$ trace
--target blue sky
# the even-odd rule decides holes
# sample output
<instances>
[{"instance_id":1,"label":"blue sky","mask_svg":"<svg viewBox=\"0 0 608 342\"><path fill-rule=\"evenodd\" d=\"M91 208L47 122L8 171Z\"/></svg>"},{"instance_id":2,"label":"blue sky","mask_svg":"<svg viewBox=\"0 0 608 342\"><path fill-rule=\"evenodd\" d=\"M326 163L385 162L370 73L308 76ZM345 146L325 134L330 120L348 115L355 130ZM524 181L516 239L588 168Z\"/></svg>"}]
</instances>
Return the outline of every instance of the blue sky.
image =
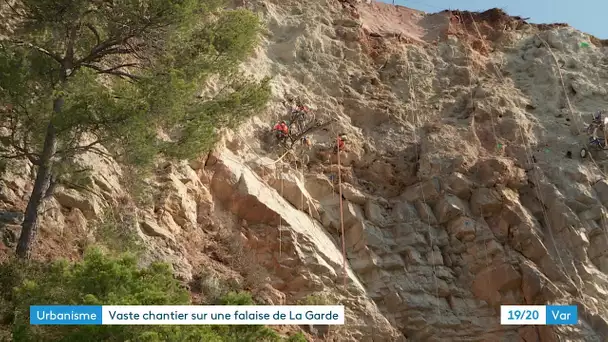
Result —
<instances>
[{"instance_id":1,"label":"blue sky","mask_svg":"<svg viewBox=\"0 0 608 342\"><path fill-rule=\"evenodd\" d=\"M474 11L481 11L495 7L501 8L511 15L521 16L525 18L530 17L529 23L547 23L564 22L577 29L603 39L608 39L608 0L394 0L396 4L432 13L438 12L447 9L454 9ZM392 3L392 0L381 0L387 3Z\"/></svg>"}]
</instances>

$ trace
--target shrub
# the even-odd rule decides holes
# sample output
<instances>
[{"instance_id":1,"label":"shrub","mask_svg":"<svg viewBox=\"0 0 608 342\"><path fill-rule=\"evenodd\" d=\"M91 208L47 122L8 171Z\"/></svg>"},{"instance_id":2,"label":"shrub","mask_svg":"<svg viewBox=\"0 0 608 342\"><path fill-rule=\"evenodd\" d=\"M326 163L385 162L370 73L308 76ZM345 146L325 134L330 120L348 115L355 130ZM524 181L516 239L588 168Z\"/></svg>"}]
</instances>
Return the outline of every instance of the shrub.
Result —
<instances>
[{"instance_id":1,"label":"shrub","mask_svg":"<svg viewBox=\"0 0 608 342\"><path fill-rule=\"evenodd\" d=\"M298 302L299 305L338 305L337 303L337 299L333 298L329 295L325 293L321 292L317 292L306 296L305 298L299 301Z\"/></svg>"},{"instance_id":2,"label":"shrub","mask_svg":"<svg viewBox=\"0 0 608 342\"><path fill-rule=\"evenodd\" d=\"M125 213L133 209L128 207L121 209L111 207L105 211L101 219L96 224L94 234L96 243L105 247L109 250L116 253L124 253L128 252L136 254L144 250L143 242L137 234L133 218Z\"/></svg>"},{"instance_id":3,"label":"shrub","mask_svg":"<svg viewBox=\"0 0 608 342\"><path fill-rule=\"evenodd\" d=\"M30 326L29 321L29 306L54 304L79 305L190 305L190 295L174 277L169 264L155 263L145 268L138 268L136 259L131 255L116 257L107 256L98 249L92 249L86 252L83 261L73 263L59 261L49 264L19 261L14 261L0 265L0 290L3 295L0 299L0 313L3 317L2 322L4 326L11 324L12 341L149 341L227 341L281 341L281 337L271 329L261 326L60 326ZM230 292L220 300L221 304L230 305L254 305L251 296L245 292Z\"/></svg>"}]
</instances>

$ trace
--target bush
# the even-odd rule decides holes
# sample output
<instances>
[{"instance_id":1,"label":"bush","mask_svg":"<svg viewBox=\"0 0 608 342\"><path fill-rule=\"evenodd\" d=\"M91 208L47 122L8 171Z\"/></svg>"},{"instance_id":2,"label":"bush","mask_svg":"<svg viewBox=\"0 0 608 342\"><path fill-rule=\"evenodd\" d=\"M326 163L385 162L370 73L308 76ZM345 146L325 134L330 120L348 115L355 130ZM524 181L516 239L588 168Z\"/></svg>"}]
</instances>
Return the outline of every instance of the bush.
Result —
<instances>
[{"instance_id":1,"label":"bush","mask_svg":"<svg viewBox=\"0 0 608 342\"><path fill-rule=\"evenodd\" d=\"M134 208L130 207L123 207L122 209L110 207L103 214L102 218L96 224L94 234L96 244L100 245L115 253L124 253L128 252L137 254L141 252L145 249L142 240L137 234L133 217L129 217L126 213L130 211L132 215Z\"/></svg>"},{"instance_id":2,"label":"bush","mask_svg":"<svg viewBox=\"0 0 608 342\"><path fill-rule=\"evenodd\" d=\"M254 251L244 246L242 240L229 231L222 231L218 236L219 242L221 246L225 246L227 254L230 256L229 261L232 269L236 270L243 276L244 280L243 286L247 289L253 291L262 287L266 284L269 275L268 271L257 262L257 257Z\"/></svg>"},{"instance_id":3,"label":"bush","mask_svg":"<svg viewBox=\"0 0 608 342\"><path fill-rule=\"evenodd\" d=\"M79 305L190 305L190 295L173 276L170 266L162 263L155 263L143 269L137 267L137 261L132 255L123 255L119 257L111 257L104 254L98 249L92 249L86 253L83 261L72 263L61 261L50 264L16 261L0 265L0 290L3 295L0 299L0 313L3 317L1 324L5 327L11 323L12 341L214 341L279 341L283 339L271 329L261 326L30 326L29 321L29 306L54 304ZM230 292L219 301L226 305L254 305L250 294Z\"/></svg>"},{"instance_id":4,"label":"bush","mask_svg":"<svg viewBox=\"0 0 608 342\"><path fill-rule=\"evenodd\" d=\"M337 303L337 299L333 298L328 294L320 292L318 292L306 296L306 297L299 301L298 302L299 305L338 305Z\"/></svg>"}]
</instances>

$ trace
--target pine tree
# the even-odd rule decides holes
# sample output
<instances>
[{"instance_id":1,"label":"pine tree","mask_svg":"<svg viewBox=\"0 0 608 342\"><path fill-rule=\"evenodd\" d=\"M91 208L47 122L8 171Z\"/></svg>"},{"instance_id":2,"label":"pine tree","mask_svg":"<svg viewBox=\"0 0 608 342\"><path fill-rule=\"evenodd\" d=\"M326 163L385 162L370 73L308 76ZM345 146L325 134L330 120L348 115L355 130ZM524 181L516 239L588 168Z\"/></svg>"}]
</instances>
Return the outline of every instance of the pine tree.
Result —
<instances>
[{"instance_id":1,"label":"pine tree","mask_svg":"<svg viewBox=\"0 0 608 342\"><path fill-rule=\"evenodd\" d=\"M12 7L20 21L14 34L0 42L0 104L5 106L0 112L0 158L27 158L36 168L35 183L26 209L17 251L19 257L28 258L35 235L40 207L45 199L52 195L59 171L77 155L87 151L110 156L130 165L147 166L159 154L167 158L189 158L211 147L218 127L235 127L242 119L263 108L270 95L268 78L259 82L243 75L238 67L253 51L258 43L261 26L257 17L251 11L226 9L222 0L23 0L20 8ZM221 88L202 97L203 85L211 80ZM165 133L170 139L159 139L159 132Z\"/></svg>"}]
</instances>

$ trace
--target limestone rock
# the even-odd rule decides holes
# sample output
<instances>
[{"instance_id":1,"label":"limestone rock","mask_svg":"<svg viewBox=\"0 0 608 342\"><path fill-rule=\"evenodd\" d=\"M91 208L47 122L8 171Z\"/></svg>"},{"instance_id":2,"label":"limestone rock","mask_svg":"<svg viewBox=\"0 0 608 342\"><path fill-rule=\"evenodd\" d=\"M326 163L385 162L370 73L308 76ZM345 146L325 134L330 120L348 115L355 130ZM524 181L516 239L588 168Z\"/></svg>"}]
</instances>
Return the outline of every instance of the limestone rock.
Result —
<instances>
[{"instance_id":1,"label":"limestone rock","mask_svg":"<svg viewBox=\"0 0 608 342\"><path fill-rule=\"evenodd\" d=\"M289 227L298 239L316 247L312 252L309 248L294 248L297 258L306 259L309 265L316 265L314 268L316 272L324 272L329 278L335 278L337 270L342 270L343 261L341 252L327 232L319 224L304 213L294 208L274 190L265 185L262 181L254 172L237 161L238 159L229 150L223 150L218 153L218 158L211 184L211 193L223 203L229 210L240 218L247 220L249 225L260 224L276 227L280 221L284 227ZM351 291L363 292L363 286L348 266L347 275L350 279ZM276 228L272 228L273 235L267 232L271 241L276 241ZM272 248L265 253L272 252Z\"/></svg>"},{"instance_id":2,"label":"limestone rock","mask_svg":"<svg viewBox=\"0 0 608 342\"><path fill-rule=\"evenodd\" d=\"M594 221L602 219L603 209L601 206L593 206L593 207L579 214L579 218L582 220L589 221Z\"/></svg>"},{"instance_id":3,"label":"limestone rock","mask_svg":"<svg viewBox=\"0 0 608 342\"><path fill-rule=\"evenodd\" d=\"M348 183L342 183L342 193L345 198L350 201L356 204L361 205L365 205L369 197L369 195L364 194L364 193L357 189L352 185Z\"/></svg>"},{"instance_id":4,"label":"limestone rock","mask_svg":"<svg viewBox=\"0 0 608 342\"><path fill-rule=\"evenodd\" d=\"M19 212L8 211L0 210L0 224L20 224L23 220L23 213Z\"/></svg>"},{"instance_id":5,"label":"limestone rock","mask_svg":"<svg viewBox=\"0 0 608 342\"><path fill-rule=\"evenodd\" d=\"M547 213L549 219L550 227L554 232L559 233L565 229L572 227L577 227L582 226L582 223L576 214L564 202L558 201L553 204L549 209Z\"/></svg>"},{"instance_id":6,"label":"limestone rock","mask_svg":"<svg viewBox=\"0 0 608 342\"><path fill-rule=\"evenodd\" d=\"M393 208L392 212L394 220L397 222L401 222L408 223L418 221L420 218L414 205L413 205L406 201L398 201L397 203L393 204Z\"/></svg>"},{"instance_id":7,"label":"limestone rock","mask_svg":"<svg viewBox=\"0 0 608 342\"><path fill-rule=\"evenodd\" d=\"M465 204L457 197L453 195L444 195L435 205L434 211L439 223L442 224L447 222L461 215L465 215L467 210Z\"/></svg>"},{"instance_id":8,"label":"limestone rock","mask_svg":"<svg viewBox=\"0 0 608 342\"><path fill-rule=\"evenodd\" d=\"M422 221L431 225L434 225L438 223L438 221L433 212L433 211L429 205L419 200L415 201L415 206L418 212L419 217Z\"/></svg>"},{"instance_id":9,"label":"limestone rock","mask_svg":"<svg viewBox=\"0 0 608 342\"><path fill-rule=\"evenodd\" d=\"M273 179L269 183L280 195L286 199L299 210L306 211L308 207L312 202L311 196L305 188L305 186L299 177L289 172L282 172L277 179Z\"/></svg>"},{"instance_id":10,"label":"limestone rock","mask_svg":"<svg viewBox=\"0 0 608 342\"><path fill-rule=\"evenodd\" d=\"M7 186L5 182L1 181L0 182L0 201L6 203L10 205L14 205L19 201L19 197L15 192L15 191L11 189Z\"/></svg>"},{"instance_id":11,"label":"limestone rock","mask_svg":"<svg viewBox=\"0 0 608 342\"><path fill-rule=\"evenodd\" d=\"M477 274L473 283L473 293L479 298L487 301L495 305L500 303L501 297L500 292L512 290L520 288L522 280L522 276L513 266L506 264L502 264L498 266L491 266Z\"/></svg>"},{"instance_id":12,"label":"limestone rock","mask_svg":"<svg viewBox=\"0 0 608 342\"><path fill-rule=\"evenodd\" d=\"M356 252L350 260L351 266L355 271L361 274L367 273L373 270L381 265L382 261L381 257L380 257L370 249L365 247Z\"/></svg>"},{"instance_id":13,"label":"limestone rock","mask_svg":"<svg viewBox=\"0 0 608 342\"><path fill-rule=\"evenodd\" d=\"M383 257L381 267L386 270L403 270L405 266L404 262L400 255L398 254L388 254Z\"/></svg>"},{"instance_id":14,"label":"limestone rock","mask_svg":"<svg viewBox=\"0 0 608 342\"><path fill-rule=\"evenodd\" d=\"M306 176L305 183L304 183L307 191L314 199L320 200L328 197L329 196L333 196L334 192L334 187L330 181L326 176L315 174L317 175Z\"/></svg>"},{"instance_id":15,"label":"limestone rock","mask_svg":"<svg viewBox=\"0 0 608 342\"><path fill-rule=\"evenodd\" d=\"M608 181L604 179L601 179L601 180L597 182L593 185L593 188L603 205L608 205Z\"/></svg>"},{"instance_id":16,"label":"limestone rock","mask_svg":"<svg viewBox=\"0 0 608 342\"><path fill-rule=\"evenodd\" d=\"M488 217L493 215L500 211L502 206L502 200L500 195L497 190L485 188L480 188L473 191L470 202L471 202L471 209L473 214L485 217Z\"/></svg>"},{"instance_id":17,"label":"limestone rock","mask_svg":"<svg viewBox=\"0 0 608 342\"><path fill-rule=\"evenodd\" d=\"M352 248L356 251L365 248L366 246L371 248L376 251L380 251L388 252L390 249L390 243L385 239L384 235L380 229L367 222L359 221L350 227L345 233L345 240L347 248Z\"/></svg>"},{"instance_id":18,"label":"limestone rock","mask_svg":"<svg viewBox=\"0 0 608 342\"><path fill-rule=\"evenodd\" d=\"M385 226L388 222L387 218L387 214L383 207L381 207L375 200L368 199L365 204L364 209L366 218L370 221L380 226Z\"/></svg>"},{"instance_id":19,"label":"limestone rock","mask_svg":"<svg viewBox=\"0 0 608 342\"><path fill-rule=\"evenodd\" d=\"M207 221L209 216L213 213L214 207L213 199L210 192L206 187L201 184L201 192L196 201L197 203L197 222L202 223Z\"/></svg>"},{"instance_id":20,"label":"limestone rock","mask_svg":"<svg viewBox=\"0 0 608 342\"><path fill-rule=\"evenodd\" d=\"M591 239L588 251L589 258L594 259L603 256L608 255L608 237L605 235L598 235Z\"/></svg>"},{"instance_id":21,"label":"limestone rock","mask_svg":"<svg viewBox=\"0 0 608 342\"><path fill-rule=\"evenodd\" d=\"M399 294L399 293L394 291L389 293L389 295L385 298L384 303L387 308L390 312L396 312L401 310L402 308L403 300Z\"/></svg>"},{"instance_id":22,"label":"limestone rock","mask_svg":"<svg viewBox=\"0 0 608 342\"><path fill-rule=\"evenodd\" d=\"M171 240L171 241L175 242L175 237L167 230L161 227L157 224L155 220L148 216L144 216L139 222L139 226L142 232L146 235L156 237L160 237Z\"/></svg>"},{"instance_id":23,"label":"limestone rock","mask_svg":"<svg viewBox=\"0 0 608 342\"><path fill-rule=\"evenodd\" d=\"M429 252L427 256L428 262L431 265L435 266L444 265L444 261L443 256L440 250L436 249L431 252Z\"/></svg>"},{"instance_id":24,"label":"limestone rock","mask_svg":"<svg viewBox=\"0 0 608 342\"><path fill-rule=\"evenodd\" d=\"M337 196L332 198L328 198L320 203L320 212L321 220L324 226L329 227L335 230L341 230L340 223L340 200ZM359 221L364 219L364 214L360 206L345 200L342 200L342 216L344 228L347 229L355 224Z\"/></svg>"},{"instance_id":25,"label":"limestone rock","mask_svg":"<svg viewBox=\"0 0 608 342\"><path fill-rule=\"evenodd\" d=\"M522 277L522 288L524 296L526 303L531 305L536 304L542 303L545 299L543 298L537 299L537 297L540 293L544 285L549 280L537 269L532 265L528 263L521 263Z\"/></svg>"},{"instance_id":26,"label":"limestone rock","mask_svg":"<svg viewBox=\"0 0 608 342\"><path fill-rule=\"evenodd\" d=\"M403 198L409 202L414 202L417 200L423 200L431 204L438 200L440 196L440 181L436 178L434 178L412 186L411 186L402 194Z\"/></svg>"},{"instance_id":27,"label":"limestone rock","mask_svg":"<svg viewBox=\"0 0 608 342\"><path fill-rule=\"evenodd\" d=\"M195 174L189 176L183 172L178 172L171 164L164 170L168 173L161 178L162 186L163 191L157 201L157 207L161 208L172 215L174 221L184 228L191 224L197 223L197 213L198 207L196 201L196 194L184 182L188 183L193 182L192 186L197 187L197 190L201 191L197 186L199 182ZM193 170L188 167L188 170L194 172Z\"/></svg>"},{"instance_id":28,"label":"limestone rock","mask_svg":"<svg viewBox=\"0 0 608 342\"><path fill-rule=\"evenodd\" d=\"M415 249L411 247L406 247L403 253L405 257L405 260L408 265L425 265L426 263L425 261L419 252Z\"/></svg>"},{"instance_id":29,"label":"limestone rock","mask_svg":"<svg viewBox=\"0 0 608 342\"><path fill-rule=\"evenodd\" d=\"M447 185L447 191L453 194L462 199L467 200L470 198L473 185L473 183L462 174L458 172L452 172L448 177L446 181Z\"/></svg>"},{"instance_id":30,"label":"limestone rock","mask_svg":"<svg viewBox=\"0 0 608 342\"><path fill-rule=\"evenodd\" d=\"M77 208L84 214L87 219L93 219L101 214L103 210L102 204L100 202L95 196L88 193L83 193L74 189L64 188L60 188L55 191L54 196L60 205L67 208Z\"/></svg>"}]
</instances>

